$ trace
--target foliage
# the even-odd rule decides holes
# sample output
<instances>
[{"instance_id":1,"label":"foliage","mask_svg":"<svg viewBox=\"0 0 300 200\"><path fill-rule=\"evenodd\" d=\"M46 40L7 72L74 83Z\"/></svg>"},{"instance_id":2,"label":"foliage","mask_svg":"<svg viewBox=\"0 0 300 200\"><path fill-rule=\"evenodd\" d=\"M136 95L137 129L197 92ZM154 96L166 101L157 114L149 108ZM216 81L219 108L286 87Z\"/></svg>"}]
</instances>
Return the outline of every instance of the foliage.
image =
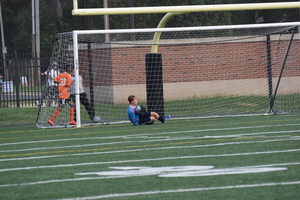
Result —
<instances>
[{"instance_id":1,"label":"foliage","mask_svg":"<svg viewBox=\"0 0 300 200\"><path fill-rule=\"evenodd\" d=\"M104 16L90 16L86 17L80 16L73 16L71 12L73 8L73 2L69 0L40 0L40 34L41 52L51 51L57 33L85 29L104 29ZM299 21L299 9L288 9L290 10L246 11L222 12L207 12L191 13L175 16L167 23L166 27L202 26L211 25L238 24L245 23L256 23L257 18L265 22L294 21ZM9 52L17 51L22 52L30 52L32 48L32 35L31 0L1 0L5 43ZM136 7L162 6L195 5L222 4L243 3L246 1L238 0L150 0L108 0L109 7L129 7L131 2ZM155 28L165 14L161 13L159 14L146 14L134 15L134 28ZM133 21L130 20L130 15L110 15L109 20L111 29L117 29L130 28ZM103 1L99 0L78 0L79 8L89 7L92 8L103 8ZM60 4L62 9L62 16L58 16L57 8L57 4ZM247 1L250 3L264 3L267 1L259 0ZM272 2L281 2L284 0L274 0Z\"/></svg>"}]
</instances>

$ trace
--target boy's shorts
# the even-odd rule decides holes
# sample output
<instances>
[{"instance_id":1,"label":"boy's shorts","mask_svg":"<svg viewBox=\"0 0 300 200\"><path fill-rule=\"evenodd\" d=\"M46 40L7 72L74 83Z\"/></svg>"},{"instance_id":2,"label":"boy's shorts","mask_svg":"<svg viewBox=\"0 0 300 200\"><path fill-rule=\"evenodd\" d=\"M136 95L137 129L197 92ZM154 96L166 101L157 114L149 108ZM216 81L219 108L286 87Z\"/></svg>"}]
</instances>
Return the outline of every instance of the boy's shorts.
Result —
<instances>
[{"instance_id":1,"label":"boy's shorts","mask_svg":"<svg viewBox=\"0 0 300 200\"><path fill-rule=\"evenodd\" d=\"M144 117L143 118L139 120L139 124L142 125L144 125L153 124L153 120L152 122L150 118L151 114L150 112L146 112L145 114L144 112Z\"/></svg>"},{"instance_id":2,"label":"boy's shorts","mask_svg":"<svg viewBox=\"0 0 300 200\"><path fill-rule=\"evenodd\" d=\"M70 98L66 99L60 98L58 100L58 104L61 105L66 105L66 103L68 103L73 100Z\"/></svg>"}]
</instances>

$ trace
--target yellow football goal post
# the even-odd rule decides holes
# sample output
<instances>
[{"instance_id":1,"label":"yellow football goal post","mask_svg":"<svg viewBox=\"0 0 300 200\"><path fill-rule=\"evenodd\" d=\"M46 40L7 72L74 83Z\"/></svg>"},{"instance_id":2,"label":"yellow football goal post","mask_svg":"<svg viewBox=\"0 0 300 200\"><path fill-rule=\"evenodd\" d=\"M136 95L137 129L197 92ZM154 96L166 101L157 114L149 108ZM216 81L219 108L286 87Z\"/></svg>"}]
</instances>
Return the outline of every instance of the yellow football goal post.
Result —
<instances>
[{"instance_id":1,"label":"yellow football goal post","mask_svg":"<svg viewBox=\"0 0 300 200\"><path fill-rule=\"evenodd\" d=\"M100 15L108 15L139 14L168 13L162 19L156 28L163 28L166 24L173 16L183 14L194 12L220 11L225 11L248 10L258 10L281 9L285 9L300 8L300 2L284 2L262 3L255 3L233 4L226 4L204 5L197 5L175 6L167 6L145 7L138 7L116 8L78 8L78 0L73 0L73 7L72 14L77 16ZM152 54L157 52L157 44L159 43L160 37L161 32L156 32L153 38L153 45L151 50Z\"/></svg>"},{"instance_id":2,"label":"yellow football goal post","mask_svg":"<svg viewBox=\"0 0 300 200\"><path fill-rule=\"evenodd\" d=\"M110 15L133 14L142 14L161 13L165 13L188 12L196 12L219 11L224 11L247 10L255 10L278 9L285 9L300 8L300 2L285 2L263 3L256 3L234 4L227 4L205 5L197 5L175 6L167 6L145 7L137 7L115 8L78 8L78 0L73 0L73 9L72 14L77 16L96 15Z\"/></svg>"}]
</instances>

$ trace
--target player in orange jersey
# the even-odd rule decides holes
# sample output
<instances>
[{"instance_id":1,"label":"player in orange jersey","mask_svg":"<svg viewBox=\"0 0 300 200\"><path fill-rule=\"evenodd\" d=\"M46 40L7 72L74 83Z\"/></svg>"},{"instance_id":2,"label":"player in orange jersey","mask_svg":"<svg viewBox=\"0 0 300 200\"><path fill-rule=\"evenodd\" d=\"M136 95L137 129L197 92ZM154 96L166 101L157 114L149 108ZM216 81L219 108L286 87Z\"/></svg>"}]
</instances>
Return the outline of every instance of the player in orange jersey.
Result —
<instances>
[{"instance_id":1,"label":"player in orange jersey","mask_svg":"<svg viewBox=\"0 0 300 200\"><path fill-rule=\"evenodd\" d=\"M71 66L66 66L66 69L61 70L64 71L58 75L58 76L54 78L54 81L58 83L58 107L55 111L51 118L48 121L48 123L52 126L54 126L54 121L65 105L67 102L70 106L70 118L69 124L72 125L76 125L76 122L73 120L74 116L75 103L69 98L69 89L72 84L72 81L71 76L67 71L71 70Z\"/></svg>"}]
</instances>

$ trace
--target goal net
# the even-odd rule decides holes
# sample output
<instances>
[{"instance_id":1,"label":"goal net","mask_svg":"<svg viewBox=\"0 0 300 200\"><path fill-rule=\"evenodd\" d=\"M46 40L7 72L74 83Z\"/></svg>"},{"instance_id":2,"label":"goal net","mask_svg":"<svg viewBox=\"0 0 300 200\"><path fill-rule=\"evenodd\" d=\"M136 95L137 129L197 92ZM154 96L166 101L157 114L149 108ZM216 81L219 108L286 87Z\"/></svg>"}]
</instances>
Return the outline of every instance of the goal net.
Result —
<instances>
[{"instance_id":1,"label":"goal net","mask_svg":"<svg viewBox=\"0 0 300 200\"><path fill-rule=\"evenodd\" d=\"M79 31L58 34L54 45L52 57L50 63L57 62L61 68L70 64L74 66L75 73L71 76L75 76L76 100L76 106L77 126L94 125L129 122L126 111L129 104L126 98L130 95L137 96L139 105L143 105L150 111L155 111L162 115L171 115L172 119L181 118L223 116L298 113L300 109L300 36L297 32L299 23L278 23L274 24L263 24L228 26L192 27L153 29L101 30ZM36 123L38 128L46 128L50 127L47 121L57 109L57 104L44 103L53 97L42 96ZM55 127L62 127L69 126L69 107L67 103L55 120ZM80 101L79 87L81 75L82 80L90 108L86 108ZM159 40L152 39L158 36ZM91 120L97 116L95 121Z\"/></svg>"}]
</instances>

